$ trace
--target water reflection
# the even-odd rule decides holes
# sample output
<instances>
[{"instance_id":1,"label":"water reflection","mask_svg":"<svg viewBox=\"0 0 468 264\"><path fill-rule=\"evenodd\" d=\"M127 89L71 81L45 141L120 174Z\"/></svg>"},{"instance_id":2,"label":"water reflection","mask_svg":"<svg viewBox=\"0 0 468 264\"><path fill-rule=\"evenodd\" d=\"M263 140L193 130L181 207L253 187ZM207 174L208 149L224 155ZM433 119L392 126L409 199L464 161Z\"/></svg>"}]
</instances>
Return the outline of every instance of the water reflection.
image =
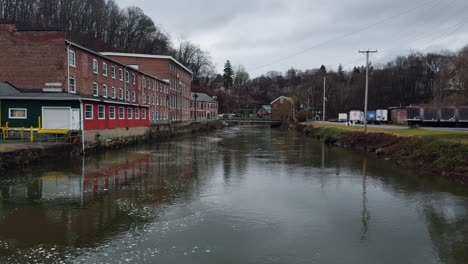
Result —
<instances>
[{"instance_id":1,"label":"water reflection","mask_svg":"<svg viewBox=\"0 0 468 264\"><path fill-rule=\"evenodd\" d=\"M0 263L20 262L29 263L33 259L47 264L54 261L112 263L124 262L137 263L390 263L464 263L468 261L468 203L466 190L432 179L428 175L402 169L390 162L373 158L366 154L330 146L298 134L260 128L235 128L202 136L188 136L170 142L110 152L80 161L60 162L0 181Z\"/></svg>"}]
</instances>

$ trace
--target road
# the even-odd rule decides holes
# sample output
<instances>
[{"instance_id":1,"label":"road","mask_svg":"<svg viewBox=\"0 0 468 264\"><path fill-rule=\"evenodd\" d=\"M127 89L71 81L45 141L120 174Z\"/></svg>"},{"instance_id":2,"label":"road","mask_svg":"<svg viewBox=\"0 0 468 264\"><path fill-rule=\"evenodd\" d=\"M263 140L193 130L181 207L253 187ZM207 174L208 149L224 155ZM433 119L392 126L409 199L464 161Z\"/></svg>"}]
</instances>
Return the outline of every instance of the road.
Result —
<instances>
[{"instance_id":1,"label":"road","mask_svg":"<svg viewBox=\"0 0 468 264\"><path fill-rule=\"evenodd\" d=\"M463 132L467 132L468 134L468 128L450 127L421 127L422 129L433 130L442 131ZM375 128L396 129L406 129L410 128L408 126L392 125L383 125L369 124L368 127L371 128ZM346 123L338 122L318 121L313 121L315 122L325 124L329 124L346 126ZM359 126L363 127L363 124L357 124L354 126Z\"/></svg>"}]
</instances>

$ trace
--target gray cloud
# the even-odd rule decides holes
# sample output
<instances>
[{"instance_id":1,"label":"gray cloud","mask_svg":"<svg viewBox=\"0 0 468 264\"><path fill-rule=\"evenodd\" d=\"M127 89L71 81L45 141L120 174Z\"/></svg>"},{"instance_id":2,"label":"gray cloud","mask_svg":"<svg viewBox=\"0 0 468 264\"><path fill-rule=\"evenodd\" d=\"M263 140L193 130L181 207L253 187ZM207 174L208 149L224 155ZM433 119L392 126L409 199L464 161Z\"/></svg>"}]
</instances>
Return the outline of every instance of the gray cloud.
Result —
<instances>
[{"instance_id":1,"label":"gray cloud","mask_svg":"<svg viewBox=\"0 0 468 264\"><path fill-rule=\"evenodd\" d=\"M337 1L315 0L248 0L226 1L204 0L193 1L183 0L162 1L138 0L116 0L122 7L133 5L140 6L159 25L172 35L174 41L182 37L192 40L211 53L220 71L227 58L234 64L243 64L254 77L271 70L284 71L291 67L306 69L318 67L323 64L334 69L341 63L347 68L364 63L364 57L356 53L358 49L378 49L379 53L373 57L374 64L384 63L392 59L397 55L404 55L411 51L419 51L426 52L444 50L456 50L468 44L468 2L464 0L422 0L418 1L398 0L345 0ZM355 32L368 27L360 32L343 37L351 32ZM307 51L293 57L293 55L307 49Z\"/></svg>"}]
</instances>

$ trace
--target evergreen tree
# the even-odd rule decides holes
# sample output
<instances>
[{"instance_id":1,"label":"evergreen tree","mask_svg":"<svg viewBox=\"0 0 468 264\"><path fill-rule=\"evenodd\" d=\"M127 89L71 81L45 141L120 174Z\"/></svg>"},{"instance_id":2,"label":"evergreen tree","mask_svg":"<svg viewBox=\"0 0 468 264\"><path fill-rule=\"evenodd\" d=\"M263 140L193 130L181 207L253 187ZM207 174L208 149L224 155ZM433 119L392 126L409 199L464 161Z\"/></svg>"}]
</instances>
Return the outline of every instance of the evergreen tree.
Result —
<instances>
[{"instance_id":1,"label":"evergreen tree","mask_svg":"<svg viewBox=\"0 0 468 264\"><path fill-rule=\"evenodd\" d=\"M223 81L225 89L229 89L232 87L233 83L234 73L231 64L229 60L226 61L224 68Z\"/></svg>"}]
</instances>

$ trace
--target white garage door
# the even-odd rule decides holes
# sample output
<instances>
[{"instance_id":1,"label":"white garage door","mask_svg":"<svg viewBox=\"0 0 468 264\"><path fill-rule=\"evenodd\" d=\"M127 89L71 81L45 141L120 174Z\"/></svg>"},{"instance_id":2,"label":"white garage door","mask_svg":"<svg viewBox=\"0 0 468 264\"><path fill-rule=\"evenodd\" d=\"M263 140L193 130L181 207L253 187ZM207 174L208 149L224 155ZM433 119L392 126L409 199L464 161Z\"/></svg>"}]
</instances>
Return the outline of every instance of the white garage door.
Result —
<instances>
[{"instance_id":1,"label":"white garage door","mask_svg":"<svg viewBox=\"0 0 468 264\"><path fill-rule=\"evenodd\" d=\"M70 129L71 123L71 109L69 108L62 108L56 107L58 108L53 108L43 107L42 110L42 128L45 129Z\"/></svg>"}]
</instances>

